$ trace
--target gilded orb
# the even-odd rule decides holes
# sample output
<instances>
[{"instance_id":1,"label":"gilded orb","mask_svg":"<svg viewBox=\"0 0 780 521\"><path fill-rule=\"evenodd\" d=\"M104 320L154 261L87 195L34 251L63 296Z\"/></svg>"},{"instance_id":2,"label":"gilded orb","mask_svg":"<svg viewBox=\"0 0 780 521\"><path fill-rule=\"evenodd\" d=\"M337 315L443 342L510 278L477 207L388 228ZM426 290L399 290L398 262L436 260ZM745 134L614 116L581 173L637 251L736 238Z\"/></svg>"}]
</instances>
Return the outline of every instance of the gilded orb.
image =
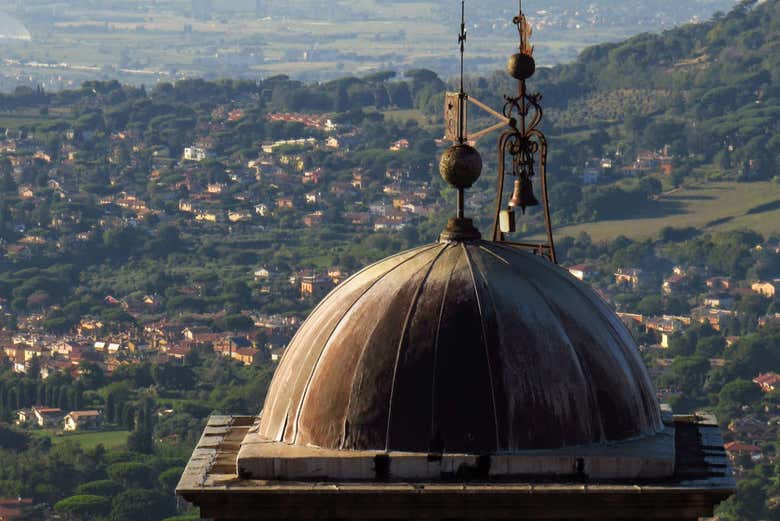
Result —
<instances>
[{"instance_id":1,"label":"gilded orb","mask_svg":"<svg viewBox=\"0 0 780 521\"><path fill-rule=\"evenodd\" d=\"M517 53L510 57L507 64L507 71L509 75L518 80L526 80L535 74L535 61L533 57L522 53Z\"/></svg>"},{"instance_id":2,"label":"gilded orb","mask_svg":"<svg viewBox=\"0 0 780 521\"><path fill-rule=\"evenodd\" d=\"M476 180L480 177L482 169L482 161L481 156L475 148L467 144L458 144L450 147L443 155L440 162L440 174L443 179L455 188L462 189L471 187Z\"/></svg>"}]
</instances>

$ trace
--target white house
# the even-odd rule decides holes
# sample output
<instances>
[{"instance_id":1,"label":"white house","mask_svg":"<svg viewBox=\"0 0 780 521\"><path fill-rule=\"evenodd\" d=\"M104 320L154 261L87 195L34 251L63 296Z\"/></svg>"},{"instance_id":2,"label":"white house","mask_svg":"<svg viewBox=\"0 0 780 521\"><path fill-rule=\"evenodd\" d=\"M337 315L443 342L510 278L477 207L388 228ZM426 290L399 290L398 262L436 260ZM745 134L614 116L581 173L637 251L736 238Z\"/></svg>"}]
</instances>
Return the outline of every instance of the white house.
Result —
<instances>
[{"instance_id":1,"label":"white house","mask_svg":"<svg viewBox=\"0 0 780 521\"><path fill-rule=\"evenodd\" d=\"M212 156L211 152L208 151L200 147L196 147L186 147L184 150L183 159L191 161L203 161Z\"/></svg>"},{"instance_id":2,"label":"white house","mask_svg":"<svg viewBox=\"0 0 780 521\"><path fill-rule=\"evenodd\" d=\"M100 412L96 410L89 410L85 411L73 411L64 417L64 430L68 432L73 432L86 429L94 429L100 427L102 420L102 416Z\"/></svg>"},{"instance_id":3,"label":"white house","mask_svg":"<svg viewBox=\"0 0 780 521\"><path fill-rule=\"evenodd\" d=\"M751 286L752 291L761 295L768 298L772 298L776 295L777 289L780 285L780 279L776 279L772 281L760 281L753 284Z\"/></svg>"},{"instance_id":4,"label":"white house","mask_svg":"<svg viewBox=\"0 0 780 521\"><path fill-rule=\"evenodd\" d=\"M32 407L33 421L40 427L48 427L57 425L62 421L64 414L62 410L58 408L54 408L39 406Z\"/></svg>"},{"instance_id":5,"label":"white house","mask_svg":"<svg viewBox=\"0 0 780 521\"><path fill-rule=\"evenodd\" d=\"M582 281L583 281L590 277L592 273L592 269L584 264L577 264L567 268L571 275Z\"/></svg>"}]
</instances>

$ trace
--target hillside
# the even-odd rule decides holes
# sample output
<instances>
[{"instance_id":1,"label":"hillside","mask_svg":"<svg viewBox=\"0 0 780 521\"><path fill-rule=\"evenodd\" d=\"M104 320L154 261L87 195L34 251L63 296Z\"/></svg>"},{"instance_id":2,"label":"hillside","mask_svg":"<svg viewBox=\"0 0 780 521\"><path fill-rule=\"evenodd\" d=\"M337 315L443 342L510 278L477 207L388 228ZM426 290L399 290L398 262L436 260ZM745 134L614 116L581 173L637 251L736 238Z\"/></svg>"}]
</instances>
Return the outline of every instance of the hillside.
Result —
<instances>
[{"instance_id":1,"label":"hillside","mask_svg":"<svg viewBox=\"0 0 780 521\"><path fill-rule=\"evenodd\" d=\"M545 93L546 127L551 143L551 196L556 227L578 224L593 230L591 224L602 221L628 223L647 215L664 216L665 209L677 205L659 204L661 194L677 187L704 188L711 182L773 182L780 145L780 66L780 2L744 2L731 12L704 23L687 25L659 34L644 34L622 42L589 47L572 64L540 69L530 86ZM362 123L372 128L382 120L402 129L410 119L431 137L439 135L443 91L448 87L432 70L414 69L401 74L389 71L313 84L302 83L284 75L241 84L241 95L254 95L259 105L270 110L323 113L344 122ZM0 126L36 128L47 135L61 125L89 130L100 118L84 117L70 122L57 119L72 113L72 103L82 104L92 96L91 88L43 97L25 89L0 98ZM167 130L183 115L193 118L186 108L171 121L145 114L138 125L162 126L164 133L148 127L149 135L172 150L181 151L193 134ZM494 106L502 106L502 95L514 89L503 72L490 77L469 78L469 91ZM231 83L180 82L184 103L202 103L201 95L214 96L224 104L236 99L237 93L225 87ZM242 133L236 142L221 138L224 148L251 155L252 142L270 137L263 124L244 125L253 131ZM136 101L128 101L99 115L106 130L119 131L127 118L140 117L126 111ZM482 207L493 191L488 172L474 190L473 207ZM744 215L756 204L748 195L733 211L702 222ZM151 96L166 103L170 86L162 82ZM491 172L493 138L480 142ZM526 228L531 235L539 230L539 216L530 215ZM540 31L537 59L545 62L544 31ZM769 234L780 231L771 221L762 222L762 231ZM704 205L689 205L677 217L706 209ZM512 52L512 40L505 35L503 49ZM128 91L118 96L130 99L142 93ZM734 227L749 220L732 219L727 226ZM486 212L481 216L483 228L491 217ZM164 107L161 114L183 110ZM100 89L117 89L119 84L108 84ZM115 105L110 97L101 104ZM374 128L361 136L373 136Z\"/></svg>"},{"instance_id":2,"label":"hillside","mask_svg":"<svg viewBox=\"0 0 780 521\"><path fill-rule=\"evenodd\" d=\"M575 63L540 70L530 87L544 92L547 109L546 129L552 142L551 187L557 225L615 220L629 226L634 217L663 214L663 208L657 204L660 193L681 186L706 187L707 183L769 181L777 178L780 145L780 2L774 0L765 2L744 2L728 14L701 24L691 24L658 34L643 34L620 43L603 44L586 49ZM502 73L488 79L472 80L472 91L479 97L500 103L496 93L510 92L511 85ZM744 197L745 205L722 217L735 217L752 209L751 197ZM766 188L777 197L780 191L776 183ZM780 232L780 224L774 223L767 232Z\"/></svg>"}]
</instances>

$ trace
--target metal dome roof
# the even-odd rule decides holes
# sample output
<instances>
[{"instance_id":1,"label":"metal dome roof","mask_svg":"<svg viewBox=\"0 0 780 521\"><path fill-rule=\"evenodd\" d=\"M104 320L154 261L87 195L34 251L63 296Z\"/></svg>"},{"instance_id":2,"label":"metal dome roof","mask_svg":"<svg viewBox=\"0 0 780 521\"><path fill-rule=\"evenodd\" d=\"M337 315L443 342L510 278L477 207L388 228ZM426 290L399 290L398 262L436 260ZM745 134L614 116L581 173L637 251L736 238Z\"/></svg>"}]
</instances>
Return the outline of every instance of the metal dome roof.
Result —
<instances>
[{"instance_id":1,"label":"metal dome roof","mask_svg":"<svg viewBox=\"0 0 780 521\"><path fill-rule=\"evenodd\" d=\"M268 440L333 449L485 454L592 444L654 434L663 427L654 389L631 336L610 308L591 289L546 259L505 244L477 241L436 243L397 254L364 269L330 293L303 324L290 345L271 383L259 427L259 434Z\"/></svg>"}]
</instances>

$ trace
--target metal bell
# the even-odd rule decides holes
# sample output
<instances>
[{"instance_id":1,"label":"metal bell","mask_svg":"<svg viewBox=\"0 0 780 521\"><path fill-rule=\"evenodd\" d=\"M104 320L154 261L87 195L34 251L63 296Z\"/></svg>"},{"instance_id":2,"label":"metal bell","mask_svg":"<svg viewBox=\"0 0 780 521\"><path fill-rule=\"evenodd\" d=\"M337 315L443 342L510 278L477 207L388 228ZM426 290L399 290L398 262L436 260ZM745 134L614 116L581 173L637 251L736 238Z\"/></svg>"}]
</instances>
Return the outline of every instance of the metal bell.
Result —
<instances>
[{"instance_id":1,"label":"metal bell","mask_svg":"<svg viewBox=\"0 0 780 521\"><path fill-rule=\"evenodd\" d=\"M524 215L526 207L539 205L539 201L535 197L531 180L528 178L524 179L516 178L514 182L514 188L512 197L508 204L509 208L520 207Z\"/></svg>"}]
</instances>

